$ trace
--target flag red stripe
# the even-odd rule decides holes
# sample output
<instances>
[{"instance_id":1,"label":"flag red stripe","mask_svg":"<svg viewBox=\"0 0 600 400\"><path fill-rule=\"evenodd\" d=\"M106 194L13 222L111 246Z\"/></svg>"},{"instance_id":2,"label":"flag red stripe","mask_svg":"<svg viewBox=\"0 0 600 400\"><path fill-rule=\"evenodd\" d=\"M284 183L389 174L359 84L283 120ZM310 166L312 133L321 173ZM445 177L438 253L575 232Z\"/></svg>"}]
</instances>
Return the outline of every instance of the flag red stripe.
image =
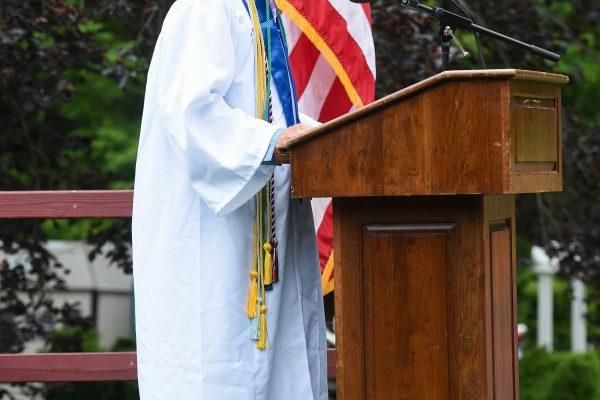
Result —
<instances>
[{"instance_id":1,"label":"flag red stripe","mask_svg":"<svg viewBox=\"0 0 600 400\"><path fill-rule=\"evenodd\" d=\"M295 81L297 98L301 98L307 86L317 61L320 55L320 53L310 40L305 34L302 34L288 57L292 66L292 74Z\"/></svg>"},{"instance_id":2,"label":"flag red stripe","mask_svg":"<svg viewBox=\"0 0 600 400\"><path fill-rule=\"evenodd\" d=\"M332 203L330 202L326 210L318 230L317 233L317 241L319 244L319 256L321 272L323 272L325 266L329 259L331 252L333 248L333 232Z\"/></svg>"},{"instance_id":3,"label":"flag red stripe","mask_svg":"<svg viewBox=\"0 0 600 400\"><path fill-rule=\"evenodd\" d=\"M374 98L373 88L374 86L374 77L370 70L364 55L363 51L348 31L347 26L347 22L327 0L312 0L309 2L302 0L287 0L293 5L295 9L307 19L336 55L348 74L356 90L364 103L370 103Z\"/></svg>"},{"instance_id":4,"label":"flag red stripe","mask_svg":"<svg viewBox=\"0 0 600 400\"><path fill-rule=\"evenodd\" d=\"M322 122L327 122L350 111L352 104L339 78L337 78L334 82L327 96L320 114L318 120Z\"/></svg>"}]
</instances>

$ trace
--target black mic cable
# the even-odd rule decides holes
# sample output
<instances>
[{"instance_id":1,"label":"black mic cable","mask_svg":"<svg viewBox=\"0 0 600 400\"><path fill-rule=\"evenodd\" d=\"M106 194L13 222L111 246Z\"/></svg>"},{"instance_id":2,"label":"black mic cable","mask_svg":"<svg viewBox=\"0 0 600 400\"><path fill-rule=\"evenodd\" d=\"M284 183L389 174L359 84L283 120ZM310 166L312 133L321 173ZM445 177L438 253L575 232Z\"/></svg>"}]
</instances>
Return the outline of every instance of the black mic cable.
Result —
<instances>
[{"instance_id":1,"label":"black mic cable","mask_svg":"<svg viewBox=\"0 0 600 400\"><path fill-rule=\"evenodd\" d=\"M482 44L481 46L480 36L479 32L473 32L475 39L477 48L480 58L480 59L483 69L487 69L487 63L485 59L485 53L484 55ZM457 0L451 0L451 1L456 7L462 11L462 13L472 21L473 21L473 17L463 8Z\"/></svg>"}]
</instances>

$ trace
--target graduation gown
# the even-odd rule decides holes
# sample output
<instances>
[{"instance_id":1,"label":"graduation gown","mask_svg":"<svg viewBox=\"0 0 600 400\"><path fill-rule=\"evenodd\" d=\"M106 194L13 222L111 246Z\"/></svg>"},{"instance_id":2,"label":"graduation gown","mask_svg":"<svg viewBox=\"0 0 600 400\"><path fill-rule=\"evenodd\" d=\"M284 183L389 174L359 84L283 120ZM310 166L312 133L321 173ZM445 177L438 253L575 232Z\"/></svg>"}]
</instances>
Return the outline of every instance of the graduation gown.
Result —
<instances>
[{"instance_id":1,"label":"graduation gown","mask_svg":"<svg viewBox=\"0 0 600 400\"><path fill-rule=\"evenodd\" d=\"M132 228L138 373L141 400L327 400L325 329L317 251L310 201L290 199L290 166L261 166L273 134L286 124L281 104L273 84L273 125L255 118L255 50L251 21L242 0L178 0L172 7L164 23L149 70L136 169ZM250 321L245 314L250 278L256 194L275 172L277 232L281 279L267 295L268 349L261 352L250 338ZM301 116L303 123L315 122Z\"/></svg>"}]
</instances>

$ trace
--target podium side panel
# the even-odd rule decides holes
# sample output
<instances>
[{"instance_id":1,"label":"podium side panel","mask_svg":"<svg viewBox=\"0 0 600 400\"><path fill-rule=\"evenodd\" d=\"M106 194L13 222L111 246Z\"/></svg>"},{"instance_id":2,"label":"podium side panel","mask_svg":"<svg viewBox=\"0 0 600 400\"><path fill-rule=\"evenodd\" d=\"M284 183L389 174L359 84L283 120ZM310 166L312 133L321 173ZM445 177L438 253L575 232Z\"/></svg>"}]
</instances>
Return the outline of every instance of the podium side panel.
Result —
<instances>
[{"instance_id":1,"label":"podium side panel","mask_svg":"<svg viewBox=\"0 0 600 400\"><path fill-rule=\"evenodd\" d=\"M505 193L527 193L557 191L562 191L562 133L561 86L537 82L521 81L510 81L510 122L511 158L510 162L511 180L510 187L505 188Z\"/></svg>"},{"instance_id":2,"label":"podium side panel","mask_svg":"<svg viewBox=\"0 0 600 400\"><path fill-rule=\"evenodd\" d=\"M514 196L507 195L503 196L485 196L485 216L484 221L487 240L486 263L486 284L489 304L488 323L488 354L492 367L493 373L490 377L495 399L518 399L519 386L518 379L518 348L516 294L516 272L514 240L515 221L514 216Z\"/></svg>"}]
</instances>

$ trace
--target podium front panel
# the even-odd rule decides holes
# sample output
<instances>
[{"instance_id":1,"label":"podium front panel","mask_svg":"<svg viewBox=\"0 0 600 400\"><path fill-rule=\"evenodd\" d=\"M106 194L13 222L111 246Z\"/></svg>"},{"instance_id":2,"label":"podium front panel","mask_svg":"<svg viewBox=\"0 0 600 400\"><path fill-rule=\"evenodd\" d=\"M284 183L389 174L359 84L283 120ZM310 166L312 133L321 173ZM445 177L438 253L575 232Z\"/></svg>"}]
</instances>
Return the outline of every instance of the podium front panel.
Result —
<instances>
[{"instance_id":1,"label":"podium front panel","mask_svg":"<svg viewBox=\"0 0 600 400\"><path fill-rule=\"evenodd\" d=\"M334 199L334 224L336 279L336 315L338 366L338 399L347 400L514 399L518 397L516 323L516 295L514 285L514 198L510 196L441 196L433 197Z\"/></svg>"}]
</instances>

